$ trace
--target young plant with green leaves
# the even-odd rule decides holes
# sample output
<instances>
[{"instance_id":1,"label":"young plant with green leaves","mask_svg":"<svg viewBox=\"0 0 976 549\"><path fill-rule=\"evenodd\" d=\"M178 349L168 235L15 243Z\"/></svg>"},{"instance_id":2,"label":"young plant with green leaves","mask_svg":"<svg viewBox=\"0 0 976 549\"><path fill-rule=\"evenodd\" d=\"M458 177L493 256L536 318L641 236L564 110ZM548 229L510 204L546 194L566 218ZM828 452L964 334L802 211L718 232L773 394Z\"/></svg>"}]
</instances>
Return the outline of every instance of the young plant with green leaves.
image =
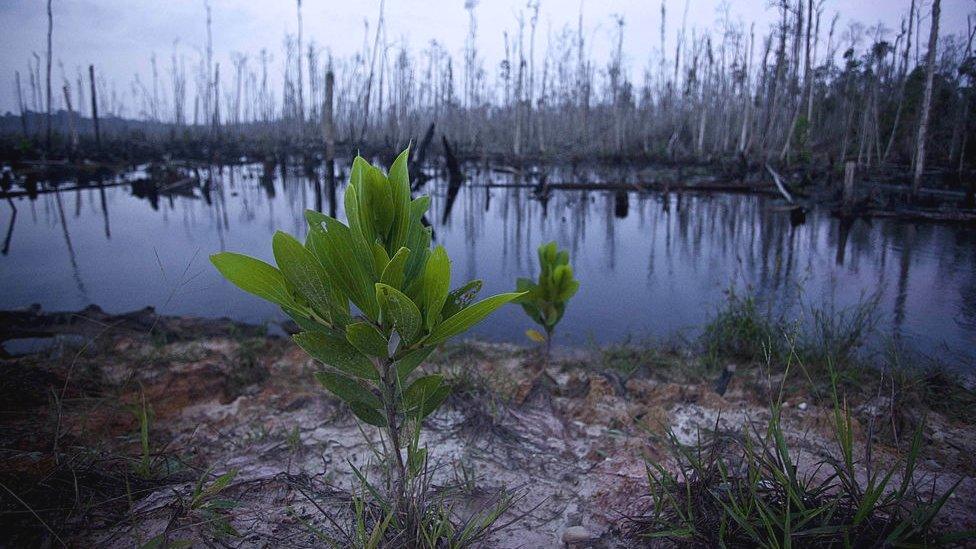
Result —
<instances>
[{"instance_id":1,"label":"young plant with green leaves","mask_svg":"<svg viewBox=\"0 0 976 549\"><path fill-rule=\"evenodd\" d=\"M553 332L565 313L567 302L578 292L579 282L574 278L572 268L569 264L569 251L558 249L555 241L539 246L538 252L540 267L538 282L525 278L518 278L517 283L517 291L525 294L517 300L528 316L543 328L545 334L533 329L526 330L527 336L534 341L545 344L546 359L548 360Z\"/></svg>"},{"instance_id":2,"label":"young plant with green leaves","mask_svg":"<svg viewBox=\"0 0 976 549\"><path fill-rule=\"evenodd\" d=\"M250 257L225 251L210 258L220 272L240 288L279 305L303 330L293 338L301 347L327 367L314 375L325 388L344 401L361 421L382 429L387 439L385 459L393 470L390 497L394 520L400 520L407 509L407 484L426 459L426 449L418 445L420 423L446 399L450 389L441 375L411 375L439 344L469 329L504 304L519 297L519 293L503 293L472 303L482 284L478 279L451 290L450 259L442 246L431 249L431 230L420 221L430 205L429 196L411 199L407 167L408 151L401 153L386 174L359 157L354 160L343 202L348 225L316 211L307 211L308 233L304 244L284 232L277 232L272 239L276 267Z\"/></svg>"}]
</instances>

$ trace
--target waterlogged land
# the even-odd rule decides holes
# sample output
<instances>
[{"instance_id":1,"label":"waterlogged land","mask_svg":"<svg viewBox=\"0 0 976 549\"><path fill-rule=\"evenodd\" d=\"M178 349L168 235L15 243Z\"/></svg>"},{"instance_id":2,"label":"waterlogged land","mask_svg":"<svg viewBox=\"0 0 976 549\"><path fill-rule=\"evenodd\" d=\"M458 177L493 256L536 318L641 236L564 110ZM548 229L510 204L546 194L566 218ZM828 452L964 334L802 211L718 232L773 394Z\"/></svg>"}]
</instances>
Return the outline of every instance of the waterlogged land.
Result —
<instances>
[{"instance_id":1,"label":"waterlogged land","mask_svg":"<svg viewBox=\"0 0 976 549\"><path fill-rule=\"evenodd\" d=\"M525 172L470 164L456 184L435 169L424 170L430 179L417 178L417 193L431 193L434 240L450 251L456 278L482 278L489 292L510 291L518 278L535 270L535 248L552 239L569 249L582 286L560 327L556 344L577 347L651 338L694 337L732 288L756 296L763 311L787 318L811 319L823 311L842 312L870 304L874 351L896 344L941 357L954 369L971 369L976 343L976 244L971 226L835 216L830 209L811 205L800 214L768 182L757 192L726 193L709 190L722 181L677 168L553 167ZM46 310L76 310L93 303L114 314L153 305L160 313L218 317L275 325L285 318L277 308L240 293L215 272L205 258L217 250L235 250L270 261L272 233L279 229L303 238L306 225L301 213L308 208L344 216L339 200L346 176L340 173L333 186L321 170L270 163L218 167L206 164L170 169L148 166L101 178L71 176L61 179L10 179L10 199L0 202L0 229L5 230L0 265L0 309L24 308L37 302ZM477 337L523 344L526 322L516 307L498 312L498 321L478 327ZM674 182L669 186L650 186L649 181Z\"/></svg>"},{"instance_id":2,"label":"waterlogged land","mask_svg":"<svg viewBox=\"0 0 976 549\"><path fill-rule=\"evenodd\" d=\"M21 545L52 543L125 547L157 540L172 543L313 546L351 520L352 463L376 478L380 473L351 413L310 380L317 365L286 338L265 336L261 328L228 322L158 316L148 310L115 317L93 309L60 315L5 314L1 320L32 328L37 335L63 334L61 341L48 351L4 360L1 482L19 498L0 498L2 524L10 542ZM485 540L492 547L557 547L567 536L595 547L630 547L648 543L640 537L653 513L645 463L654 463L677 475L682 470L668 446L669 430L684 445L713 430L735 437L754 429L760 435L771 418L769 398L783 402L780 422L801 476L814 475L824 457L841 458L824 367L810 346L792 347L815 376L812 384L776 358L765 364L744 357L755 341L729 338L721 353L723 367L710 366L701 346L615 346L559 354L546 368L533 348L471 342L439 350L425 368L445 374L454 390L445 407L428 419L425 431L436 489L454 494L458 518L511 492L519 495L500 523L521 519ZM856 476L865 482L868 460L877 472L905 457L917 426L924 443L911 486L923 499L955 488L934 522L939 533L976 528L976 420L973 416L974 394L952 378L917 372L878 378L878 371L841 359L839 390L851 415ZM209 491L221 476L228 482L198 498L200 477ZM728 378L730 364L739 368Z\"/></svg>"}]
</instances>

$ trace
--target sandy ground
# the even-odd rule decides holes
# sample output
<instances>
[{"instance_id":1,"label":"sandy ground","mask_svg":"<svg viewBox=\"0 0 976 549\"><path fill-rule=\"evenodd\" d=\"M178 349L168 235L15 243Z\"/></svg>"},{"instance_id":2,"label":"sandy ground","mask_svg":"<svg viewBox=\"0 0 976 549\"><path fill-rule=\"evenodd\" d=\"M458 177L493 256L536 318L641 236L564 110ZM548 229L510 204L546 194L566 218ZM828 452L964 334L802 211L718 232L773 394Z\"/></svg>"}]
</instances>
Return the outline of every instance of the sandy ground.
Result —
<instances>
[{"instance_id":1,"label":"sandy ground","mask_svg":"<svg viewBox=\"0 0 976 549\"><path fill-rule=\"evenodd\" d=\"M380 440L372 428L359 426L351 414L311 379L317 365L286 338L259 338L227 322L204 330L193 319L158 319L152 326L163 337L146 337L139 326L116 324L102 317L100 327L83 330L87 346L72 340L36 354L0 359L4 373L0 479L19 499L0 494L4 511L19 510L5 518L12 545L27 540L82 546L132 547L164 533L169 541L189 541L195 546L311 546L320 544L308 525L327 530L331 526L323 511L340 519L348 513L348 490L355 485L350 463L370 471L370 450L362 434ZM735 377L724 397L716 394L710 383L690 383L645 365L629 376L601 367L597 351L564 352L545 369L534 351L512 346L471 342L440 350L425 369L441 371L462 381L445 406L428 419L424 433L436 486L465 486L457 494L459 514L506 491L520 494L508 516L526 515L485 542L488 547L559 547L568 527L583 527L593 547L633 546L621 533L627 517L646 507L645 458L674 468L664 449L664 432L669 425L682 442L693 442L701 429L721 428L740 431L751 422L761 426L770 415L761 397L766 381L744 374ZM960 481L940 520L954 529L976 529L976 435L972 426L960 425L936 414L930 418L919 479L941 491ZM787 396L783 422L802 469L837 450L830 431L830 410L795 394ZM210 522L179 504L188 500L200 475L209 469L209 479L233 469L238 474L220 496L238 503L222 515L241 537L217 537ZM149 478L134 473L141 453L137 414L143 398L151 412ZM871 416L886 407L883 398L858 405L854 425L862 438ZM897 449L876 443L872 457L881 464L895 461ZM673 361L694 360L675 355Z\"/></svg>"}]
</instances>

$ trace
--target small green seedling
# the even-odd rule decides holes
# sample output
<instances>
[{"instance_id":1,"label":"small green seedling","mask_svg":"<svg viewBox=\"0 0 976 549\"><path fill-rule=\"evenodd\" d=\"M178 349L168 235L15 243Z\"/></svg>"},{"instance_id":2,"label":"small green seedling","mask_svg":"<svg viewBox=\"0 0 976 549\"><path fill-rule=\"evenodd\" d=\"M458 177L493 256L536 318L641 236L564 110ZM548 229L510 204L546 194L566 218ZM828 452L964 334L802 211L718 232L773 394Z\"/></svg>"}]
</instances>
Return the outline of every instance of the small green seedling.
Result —
<instances>
[{"instance_id":1,"label":"small green seedling","mask_svg":"<svg viewBox=\"0 0 976 549\"><path fill-rule=\"evenodd\" d=\"M202 474L194 488L189 501L184 503L185 511L198 514L210 528L214 535L218 538L239 537L240 533L233 527L224 511L237 507L238 502L234 500L218 497L233 481L237 474L237 470L233 469L219 476L210 483L206 482L210 475L209 469Z\"/></svg>"},{"instance_id":2,"label":"small green seedling","mask_svg":"<svg viewBox=\"0 0 976 549\"><path fill-rule=\"evenodd\" d=\"M541 269L537 283L527 278L518 278L516 291L525 293L517 301L523 308L527 315L544 329L545 334L533 329L526 330L527 336L534 341L545 344L546 361L551 349L551 342L555 328L563 316L568 302L578 290L580 282L574 279L572 268L569 264L569 253L565 250L558 250L556 242L550 242L539 247L538 252Z\"/></svg>"},{"instance_id":3,"label":"small green seedling","mask_svg":"<svg viewBox=\"0 0 976 549\"><path fill-rule=\"evenodd\" d=\"M472 303L482 284L478 279L451 290L450 259L442 246L431 249L432 230L420 221L430 206L429 196L411 199L407 167L408 151L401 153L386 174L359 156L354 160L343 200L348 225L314 210L305 212L309 228L304 244L284 232L277 232L272 239L276 266L236 253L219 253L210 257L220 273L240 288L279 305L303 330L293 338L301 347L328 367L314 374L317 380L328 390L344 401L361 421L382 429L390 443L383 457L395 471L391 496L396 517L405 509L408 480L412 477L407 466L426 456L426 449L406 442L417 439L421 421L445 401L450 389L441 375L410 376L440 343L464 332L520 293L505 293ZM401 452L406 447L406 460Z\"/></svg>"}]
</instances>

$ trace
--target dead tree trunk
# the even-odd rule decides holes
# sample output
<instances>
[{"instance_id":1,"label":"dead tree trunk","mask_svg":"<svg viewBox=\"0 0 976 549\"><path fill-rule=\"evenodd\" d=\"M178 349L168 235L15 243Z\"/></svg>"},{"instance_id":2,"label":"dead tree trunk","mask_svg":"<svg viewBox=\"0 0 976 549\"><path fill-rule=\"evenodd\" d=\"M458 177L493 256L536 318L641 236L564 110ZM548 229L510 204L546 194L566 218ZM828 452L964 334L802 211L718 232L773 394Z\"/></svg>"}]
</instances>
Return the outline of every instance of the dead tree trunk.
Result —
<instances>
[{"instance_id":1,"label":"dead tree trunk","mask_svg":"<svg viewBox=\"0 0 976 549\"><path fill-rule=\"evenodd\" d=\"M915 0L911 0L911 4L907 29L907 40L903 56L896 111L890 135L884 152L882 158L882 163L886 162L893 147L903 110L905 86L907 81L907 75L909 58L912 42L912 33L914 24L915 6Z\"/></svg>"},{"instance_id":2,"label":"dead tree trunk","mask_svg":"<svg viewBox=\"0 0 976 549\"><path fill-rule=\"evenodd\" d=\"M913 194L917 194L919 188L924 167L925 155L925 141L928 128L934 76L936 51L939 30L940 8L941 0L933 0L931 26L926 64L927 64L925 85L921 115L918 131L916 153L915 169L912 188Z\"/></svg>"},{"instance_id":3,"label":"dead tree trunk","mask_svg":"<svg viewBox=\"0 0 976 549\"><path fill-rule=\"evenodd\" d=\"M28 130L26 108L23 98L23 93L20 78L20 71L15 71L15 79L17 91L17 97L20 114L22 129L25 140L28 138Z\"/></svg>"},{"instance_id":4,"label":"dead tree trunk","mask_svg":"<svg viewBox=\"0 0 976 549\"><path fill-rule=\"evenodd\" d=\"M220 135L220 118L219 95L219 83L220 79L219 74L219 62L215 64L215 69L213 85L213 97L214 105L213 109L212 128L214 139L219 141Z\"/></svg>"},{"instance_id":5,"label":"dead tree trunk","mask_svg":"<svg viewBox=\"0 0 976 549\"><path fill-rule=\"evenodd\" d=\"M854 162L850 161L845 163L845 170L842 197L844 211L849 212L851 209L853 203L854 193L854 178L856 171L858 165Z\"/></svg>"},{"instance_id":6,"label":"dead tree trunk","mask_svg":"<svg viewBox=\"0 0 976 549\"><path fill-rule=\"evenodd\" d=\"M433 137L435 128L435 124L432 122L428 127L426 132L410 162L409 169L409 173L416 174L422 165L426 157L427 151ZM413 178L415 190L423 180L415 175Z\"/></svg>"},{"instance_id":7,"label":"dead tree trunk","mask_svg":"<svg viewBox=\"0 0 976 549\"><path fill-rule=\"evenodd\" d=\"M743 154L746 149L748 131L751 119L752 93L750 86L750 66L753 59L754 37L754 23L750 28L750 39L748 52L748 56L744 63L744 77L742 82L743 96L743 104L742 108L743 114L742 124L739 138L739 142L737 150L739 154Z\"/></svg>"},{"instance_id":8,"label":"dead tree trunk","mask_svg":"<svg viewBox=\"0 0 976 549\"><path fill-rule=\"evenodd\" d=\"M304 136L304 92L303 87L304 81L302 71L303 30L303 25L301 7L301 0L297 0L297 21L298 27L296 64L297 62L297 92L298 130L300 142Z\"/></svg>"},{"instance_id":9,"label":"dead tree trunk","mask_svg":"<svg viewBox=\"0 0 976 549\"><path fill-rule=\"evenodd\" d=\"M335 131L334 108L334 88L335 80L333 71L331 69L326 72L325 81L325 96L322 109L322 125L325 144L326 183L329 196L330 216L336 217L336 192L335 169Z\"/></svg>"},{"instance_id":10,"label":"dead tree trunk","mask_svg":"<svg viewBox=\"0 0 976 549\"><path fill-rule=\"evenodd\" d=\"M48 0L47 5L47 16L48 20L47 39L46 78L46 147L49 152L51 148L52 130L52 115L51 110L52 102L51 81L52 59L52 41L53 25L52 0Z\"/></svg>"},{"instance_id":11,"label":"dead tree trunk","mask_svg":"<svg viewBox=\"0 0 976 549\"><path fill-rule=\"evenodd\" d=\"M94 127L94 131L97 150L101 152L101 143L99 122L97 104L97 99L95 75L93 63L89 65L91 105L92 118Z\"/></svg>"},{"instance_id":12,"label":"dead tree trunk","mask_svg":"<svg viewBox=\"0 0 976 549\"><path fill-rule=\"evenodd\" d=\"M334 169L335 147L334 99L334 74L332 70L326 72L325 83L325 97L322 109L322 120L323 136L325 144L325 158L327 169L330 173Z\"/></svg>"},{"instance_id":13,"label":"dead tree trunk","mask_svg":"<svg viewBox=\"0 0 976 549\"><path fill-rule=\"evenodd\" d=\"M459 182L464 179L460 168L460 164L446 136L447 135L442 135L442 143L444 148L445 160L449 175L449 180Z\"/></svg>"},{"instance_id":14,"label":"dead tree trunk","mask_svg":"<svg viewBox=\"0 0 976 549\"><path fill-rule=\"evenodd\" d=\"M69 151L69 157L73 157L78 145L78 137L76 129L74 113L70 97L70 91L68 83L63 85L63 93L66 107L68 114L68 120L70 140Z\"/></svg>"}]
</instances>

